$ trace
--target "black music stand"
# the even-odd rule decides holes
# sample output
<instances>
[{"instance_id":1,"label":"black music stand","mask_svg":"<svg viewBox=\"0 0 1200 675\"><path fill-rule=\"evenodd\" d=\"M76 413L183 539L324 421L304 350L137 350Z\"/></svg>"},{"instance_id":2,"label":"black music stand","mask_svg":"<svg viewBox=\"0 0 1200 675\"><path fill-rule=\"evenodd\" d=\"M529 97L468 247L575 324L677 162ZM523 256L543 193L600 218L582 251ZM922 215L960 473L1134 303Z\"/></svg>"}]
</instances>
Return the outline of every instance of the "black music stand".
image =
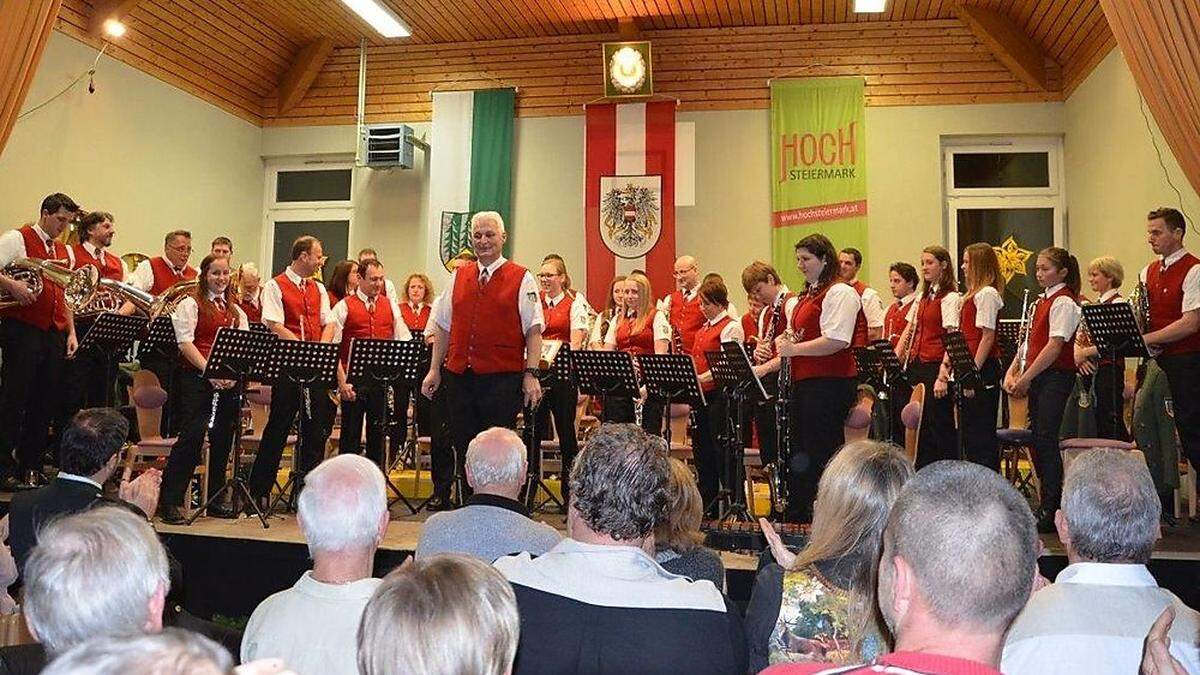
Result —
<instances>
[{"instance_id":1,"label":"black music stand","mask_svg":"<svg viewBox=\"0 0 1200 675\"><path fill-rule=\"evenodd\" d=\"M953 397L958 416L958 422L955 426L956 432L956 444L959 460L966 460L962 420L966 389L974 390L978 395L984 388L980 374L964 334L959 330L945 332L941 337L946 352L950 359L951 369L955 379ZM926 392L927 397L933 392Z\"/></svg>"},{"instance_id":2,"label":"black music stand","mask_svg":"<svg viewBox=\"0 0 1200 675\"><path fill-rule=\"evenodd\" d=\"M301 409L297 443L293 453L294 465L287 481L280 489L280 493L267 512L272 514L281 502L286 502L291 509L295 502L296 468L299 463L299 455L305 436L310 430L307 426L313 423L311 389L315 387L335 388L340 344L279 339L275 344L271 354L272 358L265 369L263 383L272 385L289 384L299 387L303 398L303 405Z\"/></svg>"},{"instance_id":3,"label":"black music stand","mask_svg":"<svg viewBox=\"0 0 1200 675\"><path fill-rule=\"evenodd\" d=\"M546 398L545 394L555 386L568 386L572 383L571 352L569 344L563 343L546 369L539 369L537 377L543 389L543 396L536 406L526 406L523 411L524 423L524 438L527 449L527 460L528 468L523 501L531 511L539 510L547 504L552 502L559 510L564 507L563 502L551 492L548 486L541 477L541 440L538 431L538 413ZM548 497L539 503L537 499L539 489ZM564 466L561 480L567 480ZM573 427L569 433L576 433ZM557 430L561 436L563 430Z\"/></svg>"},{"instance_id":4,"label":"black music stand","mask_svg":"<svg viewBox=\"0 0 1200 675\"><path fill-rule=\"evenodd\" d=\"M78 346L78 352L93 350L103 358L105 363L105 407L113 407L113 388L120 359L130 351L133 343L147 327L147 321L145 317L121 315L115 312L104 312L99 315L91 325Z\"/></svg>"},{"instance_id":5,"label":"black music stand","mask_svg":"<svg viewBox=\"0 0 1200 675\"><path fill-rule=\"evenodd\" d=\"M269 328L263 323L259 322L251 322L247 325L249 326L249 330L262 333L267 333L271 332Z\"/></svg>"},{"instance_id":6,"label":"black music stand","mask_svg":"<svg viewBox=\"0 0 1200 675\"><path fill-rule=\"evenodd\" d=\"M999 319L997 323L996 338L1000 353L1001 377L1002 381L1012 363L1016 358L1020 348L1018 342L1020 338L1020 329L1022 321L1018 319ZM1003 425L1007 427L1010 423L1011 414L1009 409L1010 399L1009 395L1002 388L1000 400Z\"/></svg>"},{"instance_id":7,"label":"black music stand","mask_svg":"<svg viewBox=\"0 0 1200 675\"><path fill-rule=\"evenodd\" d=\"M768 397L762 381L755 375L749 358L741 344L734 342L722 343L720 351L710 351L705 353L715 384L726 392L730 401L728 434L725 439L726 451L724 455L726 483L727 487L719 491L716 499L720 506L718 521L753 521L747 507L748 499L753 497L745 492L744 461L745 453L742 432L745 422L746 403L758 395L762 401Z\"/></svg>"},{"instance_id":8,"label":"black music stand","mask_svg":"<svg viewBox=\"0 0 1200 675\"><path fill-rule=\"evenodd\" d=\"M706 404L700 387L693 360L687 354L648 354L639 357L639 363L647 389L648 396L663 399L666 409L666 427L663 437L669 448L672 441L669 406L674 403L686 404L697 410Z\"/></svg>"},{"instance_id":9,"label":"black music stand","mask_svg":"<svg viewBox=\"0 0 1200 675\"><path fill-rule=\"evenodd\" d=\"M392 394L392 387L398 382L405 379L406 371L420 367L421 359L418 349L429 350L422 344L415 344L409 341L362 338L352 338L350 346L347 371L347 379L352 385L378 389L388 402L383 422L384 454L381 467L386 483L396 496L388 504L389 509L397 502L402 502L412 515L418 511L392 481L389 471L392 452L391 441L391 427L395 425ZM368 414L366 422L370 425L381 423Z\"/></svg>"},{"instance_id":10,"label":"black music stand","mask_svg":"<svg viewBox=\"0 0 1200 675\"><path fill-rule=\"evenodd\" d=\"M886 439L892 439L891 433L894 421L900 417L900 407L906 403L906 397L901 395L903 386L908 383L903 367L895 353L895 346L889 341L885 339L873 341L868 348L873 354L874 359L878 361L880 385L876 390L876 397L885 403L882 407L888 418L883 426L887 431Z\"/></svg>"},{"instance_id":11,"label":"black music stand","mask_svg":"<svg viewBox=\"0 0 1200 675\"><path fill-rule=\"evenodd\" d=\"M640 396L632 355L627 352L619 351L580 350L573 353L572 366L581 393L600 398L602 406L608 407L608 397L618 397L636 399Z\"/></svg>"},{"instance_id":12,"label":"black music stand","mask_svg":"<svg viewBox=\"0 0 1200 675\"><path fill-rule=\"evenodd\" d=\"M252 377L260 376L278 339L275 334L225 327L219 327L202 376L207 379L222 379L235 381L232 392L236 402L235 409L239 415L243 404L246 383ZM239 494L260 520L264 529L270 528L266 514L259 509L257 502L253 499L246 483L239 472L241 455L241 423L234 422L233 427L232 452L233 470L231 479L212 497L207 497L203 504L186 522L189 526L228 490L232 493L232 501L236 506Z\"/></svg>"},{"instance_id":13,"label":"black music stand","mask_svg":"<svg viewBox=\"0 0 1200 675\"><path fill-rule=\"evenodd\" d=\"M1151 355L1144 341L1131 304L1123 302L1091 303L1082 306L1082 319L1099 353L1104 358L1114 362L1118 359L1129 358L1150 359ZM1123 408L1123 384L1116 382L1118 369L1111 369L1111 389L1113 396L1113 415L1120 415Z\"/></svg>"}]
</instances>

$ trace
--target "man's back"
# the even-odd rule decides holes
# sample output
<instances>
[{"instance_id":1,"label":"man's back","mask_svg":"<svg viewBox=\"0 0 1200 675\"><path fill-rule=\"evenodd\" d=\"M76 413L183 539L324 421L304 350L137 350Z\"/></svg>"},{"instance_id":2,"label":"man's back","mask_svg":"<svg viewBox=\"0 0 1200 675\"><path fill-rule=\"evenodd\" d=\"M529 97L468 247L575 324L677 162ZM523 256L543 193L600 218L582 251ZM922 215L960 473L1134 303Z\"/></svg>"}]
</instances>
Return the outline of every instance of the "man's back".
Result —
<instances>
[{"instance_id":1,"label":"man's back","mask_svg":"<svg viewBox=\"0 0 1200 675\"><path fill-rule=\"evenodd\" d=\"M586 545L567 538L543 556L533 559L527 553L499 559L494 565L513 583L521 615L521 639L514 672L521 674L574 672L584 674L619 673L744 673L747 663L741 619L736 609L710 581L695 582L667 573L642 551L631 547Z\"/></svg>"},{"instance_id":2,"label":"man's back","mask_svg":"<svg viewBox=\"0 0 1200 675\"><path fill-rule=\"evenodd\" d=\"M1184 605L1176 596L1158 586L1144 565L1077 563L1064 570L1053 584L1036 593L1014 623L1007 636L1003 654L1002 671L1014 675L1068 673L1133 673L1138 671L1145 636L1150 626L1168 604L1175 604L1176 618L1171 629L1172 653L1189 672L1200 672L1200 656L1197 652L1197 641L1200 637L1200 614Z\"/></svg>"},{"instance_id":3,"label":"man's back","mask_svg":"<svg viewBox=\"0 0 1200 675\"><path fill-rule=\"evenodd\" d=\"M256 608L247 625L242 641L242 662L280 656L297 675L356 675L358 671L356 659L356 633L363 610L381 580L370 578L339 585L327 584L316 581L309 570L293 587L270 596Z\"/></svg>"},{"instance_id":4,"label":"man's back","mask_svg":"<svg viewBox=\"0 0 1200 675\"><path fill-rule=\"evenodd\" d=\"M458 510L434 514L425 523L415 554L418 559L441 553L460 553L477 557L490 564L499 557L522 552L540 555L551 549L563 537L549 525L532 520L519 502L489 495L476 494L470 498L468 505Z\"/></svg>"},{"instance_id":5,"label":"man's back","mask_svg":"<svg viewBox=\"0 0 1200 675\"><path fill-rule=\"evenodd\" d=\"M37 541L37 533L41 526L55 518L80 512L90 507L101 495L101 490L91 483L61 478L57 478L46 486L32 491L14 493L9 512L9 544L19 570L23 571L25 562Z\"/></svg>"}]
</instances>

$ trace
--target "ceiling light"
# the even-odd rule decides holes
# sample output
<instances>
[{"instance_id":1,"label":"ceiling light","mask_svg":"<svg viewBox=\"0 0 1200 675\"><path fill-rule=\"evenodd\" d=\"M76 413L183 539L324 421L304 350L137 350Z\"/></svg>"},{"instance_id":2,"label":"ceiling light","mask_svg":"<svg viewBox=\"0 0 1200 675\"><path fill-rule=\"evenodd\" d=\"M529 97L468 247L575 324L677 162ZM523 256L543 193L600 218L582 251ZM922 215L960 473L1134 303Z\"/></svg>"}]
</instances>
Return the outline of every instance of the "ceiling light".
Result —
<instances>
[{"instance_id":1,"label":"ceiling light","mask_svg":"<svg viewBox=\"0 0 1200 675\"><path fill-rule=\"evenodd\" d=\"M407 37L411 35L409 28L401 21L397 15L377 0L342 0L343 3L357 14L384 37L389 38Z\"/></svg>"},{"instance_id":2,"label":"ceiling light","mask_svg":"<svg viewBox=\"0 0 1200 675\"><path fill-rule=\"evenodd\" d=\"M886 4L887 0L854 0L854 12L859 13L877 13L884 12L886 8Z\"/></svg>"},{"instance_id":3,"label":"ceiling light","mask_svg":"<svg viewBox=\"0 0 1200 675\"><path fill-rule=\"evenodd\" d=\"M111 18L104 21L103 26L103 30L105 34L113 38L121 38L126 32L126 27L121 21Z\"/></svg>"}]
</instances>

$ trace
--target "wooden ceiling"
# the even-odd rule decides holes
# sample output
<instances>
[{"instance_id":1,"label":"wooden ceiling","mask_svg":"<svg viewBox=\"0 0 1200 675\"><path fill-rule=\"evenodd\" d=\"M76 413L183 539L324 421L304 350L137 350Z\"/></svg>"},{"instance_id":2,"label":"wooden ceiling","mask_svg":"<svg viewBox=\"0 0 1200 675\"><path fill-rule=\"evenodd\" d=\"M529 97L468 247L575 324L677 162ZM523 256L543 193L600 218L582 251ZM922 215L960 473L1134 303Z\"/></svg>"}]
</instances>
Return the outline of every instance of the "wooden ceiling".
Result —
<instances>
[{"instance_id":1,"label":"wooden ceiling","mask_svg":"<svg viewBox=\"0 0 1200 675\"><path fill-rule=\"evenodd\" d=\"M886 13L855 14L849 0L383 0L413 29L412 39L384 40L338 0L63 0L58 28L96 46L95 20L119 11L129 30L110 46L108 54L259 125L353 123L357 75L357 44L364 38L368 44L368 117L373 120L418 121L430 116L430 90L472 88L502 82L519 86L518 115L579 114L581 104L600 96L599 43L614 38L620 19L633 18L643 37L654 41L656 92L679 97L683 110L765 107L767 78L796 70L812 75L855 74L866 76L869 105L1062 100L1116 44L1097 0L889 0Z\"/></svg>"}]
</instances>

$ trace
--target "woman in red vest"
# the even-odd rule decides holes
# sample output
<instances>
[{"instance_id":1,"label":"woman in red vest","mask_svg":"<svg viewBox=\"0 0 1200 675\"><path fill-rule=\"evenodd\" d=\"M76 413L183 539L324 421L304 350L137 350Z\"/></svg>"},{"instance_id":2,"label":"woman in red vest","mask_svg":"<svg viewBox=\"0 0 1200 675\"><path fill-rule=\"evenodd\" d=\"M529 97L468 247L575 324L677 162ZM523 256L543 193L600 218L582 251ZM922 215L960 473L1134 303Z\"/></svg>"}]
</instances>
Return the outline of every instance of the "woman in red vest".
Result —
<instances>
[{"instance_id":1,"label":"woman in red vest","mask_svg":"<svg viewBox=\"0 0 1200 675\"><path fill-rule=\"evenodd\" d=\"M610 326L605 341L605 349L628 352L634 356L669 353L671 338L671 327L665 315L655 309L650 281L643 273L633 272L620 284L623 312ZM633 399L609 397L604 401L603 422L635 422L637 418L637 407ZM641 407L641 425L647 432L662 436L664 403L654 397L646 397Z\"/></svg>"},{"instance_id":2,"label":"woman in red vest","mask_svg":"<svg viewBox=\"0 0 1200 675\"><path fill-rule=\"evenodd\" d=\"M729 418L729 402L723 392L716 387L706 355L709 351L720 351L722 343L729 342L743 343L745 339L741 321L730 316L727 310L729 303L728 290L720 276L702 281L697 294L705 321L697 331L691 349L692 358L706 399L706 407L696 411L695 417L697 426L693 434L693 451L698 477L698 485L707 517L719 517L717 499L725 475L721 440L728 434ZM744 503L744 488L740 485L725 485L732 495L742 495L731 497L738 503Z\"/></svg>"},{"instance_id":3,"label":"woman in red vest","mask_svg":"<svg viewBox=\"0 0 1200 675\"><path fill-rule=\"evenodd\" d=\"M209 439L208 490L205 500L219 492L225 482L226 465L232 446L234 429L239 420L236 400L231 389L233 382L228 380L207 380L202 376L219 327L248 329L246 315L236 304L230 283L231 272L228 259L209 255L201 263L198 284L194 292L181 301L172 316L181 362L176 384L180 415L180 434L168 458L161 486L160 512L164 523L177 524L185 521L181 508L188 483L201 457L201 448L207 431ZM208 508L209 516L231 518L237 514L232 506L215 504Z\"/></svg>"},{"instance_id":4,"label":"woman in red vest","mask_svg":"<svg viewBox=\"0 0 1200 675\"><path fill-rule=\"evenodd\" d=\"M1101 358L1097 348L1090 340L1077 339L1074 350L1075 361L1079 371L1081 386L1088 390L1090 398L1095 407L1096 437L1128 441L1130 437L1123 418L1123 396L1125 376L1125 358ZM1103 256L1090 261L1088 269L1089 285L1097 295L1096 302L1105 304L1126 301L1119 290L1124 278L1123 265L1113 256Z\"/></svg>"},{"instance_id":5,"label":"woman in red vest","mask_svg":"<svg viewBox=\"0 0 1200 675\"><path fill-rule=\"evenodd\" d=\"M419 273L412 273L404 282L404 301L399 303L399 310L403 321L414 338L427 335L426 330L432 312L432 302L435 296L434 287L426 275ZM410 398L415 409L415 422L419 436L430 436L432 431L431 400L423 396L412 396L412 391L408 386L400 385L395 390L395 413L398 417L397 433L406 435L408 430L408 414ZM399 446L398 439L394 439L393 446Z\"/></svg>"},{"instance_id":6,"label":"woman in red vest","mask_svg":"<svg viewBox=\"0 0 1200 675\"><path fill-rule=\"evenodd\" d=\"M624 283L627 277L623 275L617 275L610 284L607 306L595 317L589 333L587 348L597 350L603 349L610 327L623 313Z\"/></svg>"},{"instance_id":7,"label":"woman in red vest","mask_svg":"<svg viewBox=\"0 0 1200 675\"><path fill-rule=\"evenodd\" d=\"M238 306L245 312L250 323L261 323L262 307L261 301L262 279L256 265L249 262L241 265L236 273L237 281L235 285Z\"/></svg>"},{"instance_id":8,"label":"woman in red vest","mask_svg":"<svg viewBox=\"0 0 1200 675\"><path fill-rule=\"evenodd\" d=\"M963 297L960 320L960 327L981 376L980 387L966 392L961 411L962 436L966 459L999 471L1000 465L996 427L997 412L999 403L1001 371L999 346L996 337L999 314L1003 306L1002 290L1003 283L995 250L989 243L972 243L963 250L962 268L966 282L966 292Z\"/></svg>"},{"instance_id":9,"label":"woman in red vest","mask_svg":"<svg viewBox=\"0 0 1200 675\"><path fill-rule=\"evenodd\" d=\"M1029 419L1033 437L1035 466L1039 479L1041 494L1038 528L1042 532L1053 532L1055 512L1060 504L1063 475L1063 469L1059 446L1059 433L1067 401L1075 383L1074 340L1081 313L1077 300L1081 282L1079 268L1075 257L1062 248L1050 247L1039 252L1036 264L1036 279L1044 291L1038 298L1029 321L1026 345L1018 347L1026 352L1013 361L1005 378L1004 388L1012 396L1019 398L1028 396Z\"/></svg>"},{"instance_id":10,"label":"woman in red vest","mask_svg":"<svg viewBox=\"0 0 1200 675\"><path fill-rule=\"evenodd\" d=\"M844 442L844 423L856 396L857 373L850 346L862 301L852 287L838 281L839 267L837 250L828 238L820 234L811 234L794 245L797 265L806 282L805 293L792 313L790 333L776 337L776 351L780 357L791 359L790 378L788 443L780 447L780 462L785 463L786 483L789 493L785 518L791 522L810 522L813 502L823 467Z\"/></svg>"},{"instance_id":11,"label":"woman in red vest","mask_svg":"<svg viewBox=\"0 0 1200 675\"><path fill-rule=\"evenodd\" d=\"M908 381L914 385L920 383L926 385L916 462L918 468L935 461L945 459L957 459L957 445L953 403L948 394L949 369L944 367L945 351L941 337L946 331L958 329L961 298L957 292L953 262L948 251L942 246L929 246L923 250L921 257L922 290L920 299L912 304L907 325L897 348L897 355L907 366Z\"/></svg>"},{"instance_id":12,"label":"woman in red vest","mask_svg":"<svg viewBox=\"0 0 1200 675\"><path fill-rule=\"evenodd\" d=\"M336 264L326 288L329 296L330 308L346 297L354 294L361 280L359 263L350 260L346 260Z\"/></svg>"}]
</instances>

